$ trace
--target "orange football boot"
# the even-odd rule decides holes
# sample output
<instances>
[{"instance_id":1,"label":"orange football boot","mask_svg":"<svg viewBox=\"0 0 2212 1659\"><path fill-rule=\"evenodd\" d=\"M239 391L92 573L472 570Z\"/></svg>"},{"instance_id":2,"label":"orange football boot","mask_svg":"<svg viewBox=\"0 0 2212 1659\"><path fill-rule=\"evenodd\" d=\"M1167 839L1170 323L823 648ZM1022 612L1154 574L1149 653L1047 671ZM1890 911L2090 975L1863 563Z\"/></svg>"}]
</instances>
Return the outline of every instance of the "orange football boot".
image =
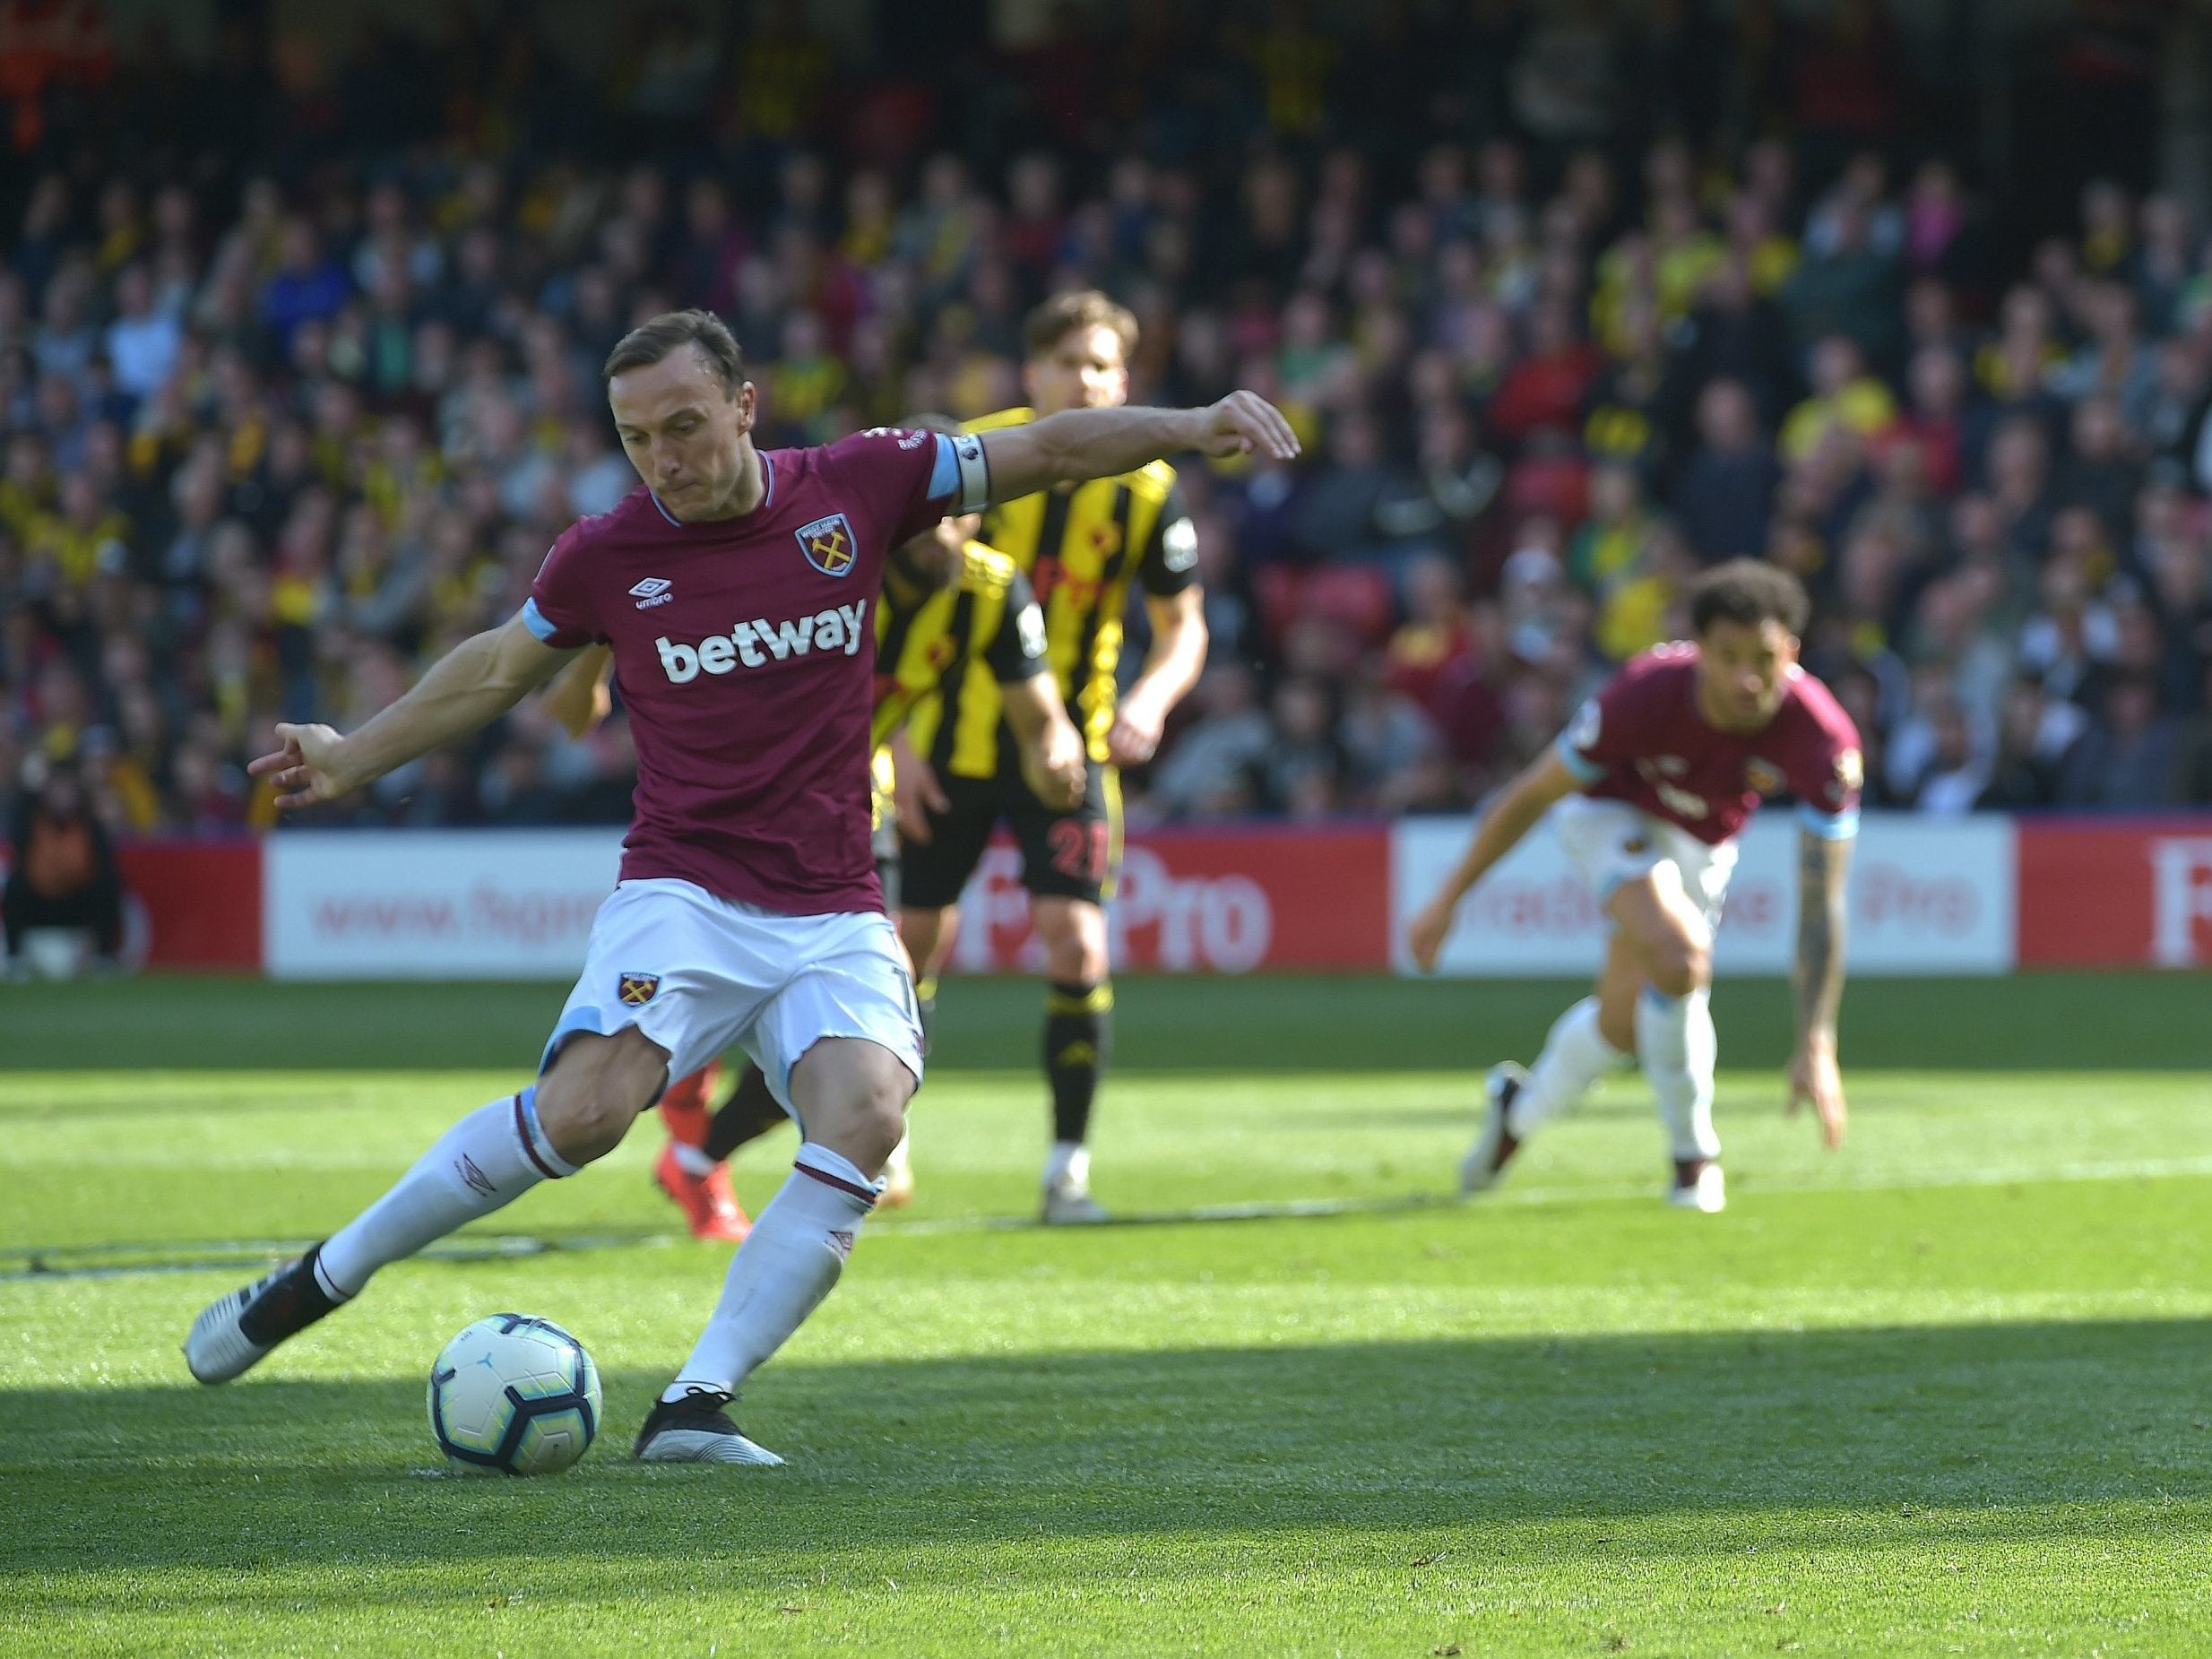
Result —
<instances>
[{"instance_id":1,"label":"orange football boot","mask_svg":"<svg viewBox=\"0 0 2212 1659\"><path fill-rule=\"evenodd\" d=\"M673 1141L664 1150L653 1171L658 1185L684 1213L691 1235L699 1240L740 1242L749 1234L751 1222L734 1198L726 1165L718 1164L707 1177L694 1176L678 1160Z\"/></svg>"}]
</instances>

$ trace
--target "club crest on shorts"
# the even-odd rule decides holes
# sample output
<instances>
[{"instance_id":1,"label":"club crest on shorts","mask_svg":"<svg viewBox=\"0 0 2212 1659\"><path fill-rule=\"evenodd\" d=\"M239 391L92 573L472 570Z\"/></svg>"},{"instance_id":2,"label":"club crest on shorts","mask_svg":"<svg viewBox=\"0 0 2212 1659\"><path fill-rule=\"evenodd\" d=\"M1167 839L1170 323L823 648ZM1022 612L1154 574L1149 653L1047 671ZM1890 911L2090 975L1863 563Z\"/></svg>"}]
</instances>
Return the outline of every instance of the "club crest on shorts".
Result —
<instances>
[{"instance_id":1,"label":"club crest on shorts","mask_svg":"<svg viewBox=\"0 0 2212 1659\"><path fill-rule=\"evenodd\" d=\"M618 998L623 1006L642 1007L650 1002L657 992L661 979L659 974L625 972L618 974Z\"/></svg>"},{"instance_id":2,"label":"club crest on shorts","mask_svg":"<svg viewBox=\"0 0 2212 1659\"><path fill-rule=\"evenodd\" d=\"M794 533L808 563L826 575L842 577L850 573L855 558L855 538L845 514L839 513L822 517L799 528Z\"/></svg>"}]
</instances>

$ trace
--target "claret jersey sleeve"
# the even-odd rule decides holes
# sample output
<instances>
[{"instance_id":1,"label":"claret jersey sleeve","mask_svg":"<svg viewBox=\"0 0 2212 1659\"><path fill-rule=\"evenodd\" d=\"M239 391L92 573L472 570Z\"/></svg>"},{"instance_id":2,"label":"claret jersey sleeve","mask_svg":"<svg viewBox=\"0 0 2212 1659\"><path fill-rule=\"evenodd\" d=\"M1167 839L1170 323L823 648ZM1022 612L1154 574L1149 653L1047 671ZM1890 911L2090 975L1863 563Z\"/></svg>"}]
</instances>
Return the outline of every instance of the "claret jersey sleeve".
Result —
<instances>
[{"instance_id":1,"label":"claret jersey sleeve","mask_svg":"<svg viewBox=\"0 0 2212 1659\"><path fill-rule=\"evenodd\" d=\"M1798 798L1800 820L1810 832L1828 839L1845 839L1857 833L1863 782L1863 762L1859 736L1851 717L1820 681L1810 674L1801 674L1794 687L1797 718L1784 769L1792 792Z\"/></svg>"},{"instance_id":2,"label":"claret jersey sleeve","mask_svg":"<svg viewBox=\"0 0 2212 1659\"><path fill-rule=\"evenodd\" d=\"M578 546L586 520L570 527L554 542L531 584L521 615L537 639L556 649L575 649L607 639L583 574Z\"/></svg>"},{"instance_id":3,"label":"claret jersey sleeve","mask_svg":"<svg viewBox=\"0 0 2212 1659\"><path fill-rule=\"evenodd\" d=\"M1626 693L1629 676L1619 673L1583 703L1556 742L1555 750L1567 770L1585 787L1595 784L1617 769L1629 764L1636 755L1638 702Z\"/></svg>"},{"instance_id":4,"label":"claret jersey sleeve","mask_svg":"<svg viewBox=\"0 0 2212 1659\"><path fill-rule=\"evenodd\" d=\"M893 548L922 531L947 514L980 511L988 497L988 471L977 436L878 427L848 436L827 447L827 459L846 488L878 516L879 528Z\"/></svg>"}]
</instances>

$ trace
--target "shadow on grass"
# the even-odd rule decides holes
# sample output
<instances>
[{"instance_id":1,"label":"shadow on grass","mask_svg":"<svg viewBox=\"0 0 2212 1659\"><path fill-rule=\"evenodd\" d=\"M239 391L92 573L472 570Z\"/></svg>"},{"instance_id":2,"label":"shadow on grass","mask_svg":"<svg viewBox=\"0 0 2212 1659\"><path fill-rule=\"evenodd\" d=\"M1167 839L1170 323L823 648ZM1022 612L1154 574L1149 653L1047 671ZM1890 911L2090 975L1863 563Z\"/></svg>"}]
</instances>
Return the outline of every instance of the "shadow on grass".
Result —
<instances>
[{"instance_id":1,"label":"shadow on grass","mask_svg":"<svg viewBox=\"0 0 2212 1659\"><path fill-rule=\"evenodd\" d=\"M1761 1537L1831 1538L1836 1511L1968 1512L1964 1526L2081 1534L2136 1524L2069 1507L2175 1499L2174 1524L2199 1527L2212 1491L2205 1326L2194 1322L2102 1322L1210 1349L770 1367L748 1395L742 1421L793 1462L781 1473L648 1469L626 1463L628 1438L661 1378L632 1371L609 1377L603 1439L576 1473L535 1482L410 1479L432 1462L417 1382L249 1382L224 1389L17 1390L0 1394L11 1430L0 1471L0 1570L333 1563L418 1566L500 1556L634 1558L735 1550L786 1568L828 1551L1300 1530L1498 1526L1551 1521L1743 1516Z\"/></svg>"}]
</instances>

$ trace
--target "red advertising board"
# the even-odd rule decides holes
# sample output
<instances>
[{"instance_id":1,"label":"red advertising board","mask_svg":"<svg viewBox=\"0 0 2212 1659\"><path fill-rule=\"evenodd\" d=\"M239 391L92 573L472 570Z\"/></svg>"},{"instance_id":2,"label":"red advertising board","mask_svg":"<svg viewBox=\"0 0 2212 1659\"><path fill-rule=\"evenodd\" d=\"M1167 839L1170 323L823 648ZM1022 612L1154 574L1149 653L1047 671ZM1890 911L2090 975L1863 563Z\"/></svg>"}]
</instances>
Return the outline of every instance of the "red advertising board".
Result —
<instances>
[{"instance_id":1,"label":"red advertising board","mask_svg":"<svg viewBox=\"0 0 2212 1659\"><path fill-rule=\"evenodd\" d=\"M263 869L261 843L255 841L157 842L120 845L118 858L128 896L128 942L134 955L143 946L144 964L150 967L256 970L263 965Z\"/></svg>"},{"instance_id":2,"label":"red advertising board","mask_svg":"<svg viewBox=\"0 0 2212 1659\"><path fill-rule=\"evenodd\" d=\"M1381 825L1343 828L1156 832L1131 838L1125 851L1122 881L1109 912L1115 965L1121 970L1239 974L1266 969L1380 969L1388 964L1390 835ZM1040 959L1028 924L1026 899L1019 885L1019 855L1010 844L993 844L963 898L963 924L952 959L955 968L973 972L1033 969Z\"/></svg>"},{"instance_id":3,"label":"red advertising board","mask_svg":"<svg viewBox=\"0 0 2212 1659\"><path fill-rule=\"evenodd\" d=\"M2103 824L2081 820L2048 824L2022 819L2018 829L2018 959L2021 966L2148 965L2187 968L2212 963L2212 818Z\"/></svg>"},{"instance_id":4,"label":"red advertising board","mask_svg":"<svg viewBox=\"0 0 2212 1659\"><path fill-rule=\"evenodd\" d=\"M1130 971L1239 974L1260 970L1380 970L1391 965L1392 865L1408 859L1387 826L1155 831L1132 838L1111 918L1116 966ZM2082 819L2017 822L2017 944L1993 936L1974 966L2212 966L2212 816L2113 822ZM272 953L273 862L260 842L128 843L118 850L131 901L126 949L149 967L307 972ZM1031 971L1040 965L1013 847L994 844L967 892L953 966L970 971ZM416 873L443 866L419 833L316 840L315 868L333 880L351 870L360 886L389 862ZM471 971L566 975L575 964L540 940ZM557 833L480 834L480 853L507 872L537 868L522 855ZM609 849L551 847L579 865L574 884L603 890ZM445 973L462 966L462 945L442 938L426 955ZM390 963L348 960L316 971L393 973ZM1524 950L1515 957L1522 972L1542 966ZM1949 960L1911 971L1957 972ZM1399 871L1424 889L1426 870ZM1904 862L1926 864L1922 850Z\"/></svg>"}]
</instances>

